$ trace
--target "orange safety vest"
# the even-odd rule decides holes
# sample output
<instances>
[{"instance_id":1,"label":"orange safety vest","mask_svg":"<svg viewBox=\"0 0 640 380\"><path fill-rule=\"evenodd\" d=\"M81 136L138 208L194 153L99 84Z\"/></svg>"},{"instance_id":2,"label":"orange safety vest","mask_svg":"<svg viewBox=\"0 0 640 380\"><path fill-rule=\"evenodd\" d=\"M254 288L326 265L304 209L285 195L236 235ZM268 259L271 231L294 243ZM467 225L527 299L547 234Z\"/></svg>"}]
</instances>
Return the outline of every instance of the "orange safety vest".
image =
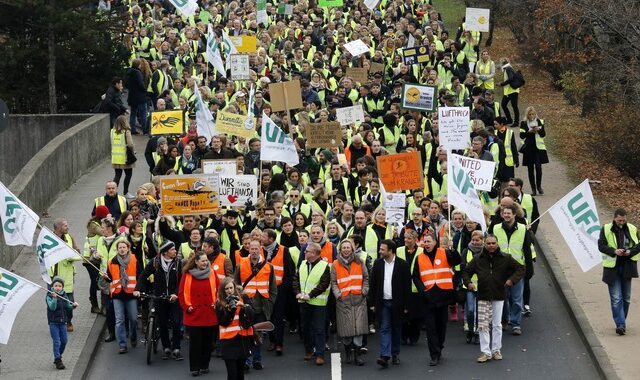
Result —
<instances>
[{"instance_id":1,"label":"orange safety vest","mask_svg":"<svg viewBox=\"0 0 640 380\"><path fill-rule=\"evenodd\" d=\"M251 298L255 297L257 292L265 298L270 298L269 291L269 286L271 270L271 265L267 262L244 288L245 293ZM243 284L252 273L252 269L249 257L246 257L241 260L240 267L240 280Z\"/></svg>"},{"instance_id":2,"label":"orange safety vest","mask_svg":"<svg viewBox=\"0 0 640 380\"><path fill-rule=\"evenodd\" d=\"M336 264L334 264L336 272L337 285L341 292L341 297L345 297L351 294L362 295L363 277L362 264L360 263L352 262L348 271L340 261L336 260Z\"/></svg>"},{"instance_id":3,"label":"orange safety vest","mask_svg":"<svg viewBox=\"0 0 640 380\"><path fill-rule=\"evenodd\" d=\"M427 291L431 289L435 285L439 288L445 290L453 290L453 274L451 268L448 263L445 250L444 248L437 248L434 262L432 263L426 252L418 256L418 263L420 274L420 278Z\"/></svg>"},{"instance_id":4,"label":"orange safety vest","mask_svg":"<svg viewBox=\"0 0 640 380\"><path fill-rule=\"evenodd\" d=\"M187 307L192 306L191 299L191 286L193 277L188 271L186 274L184 289L184 300ZM211 306L215 304L217 296L217 291L216 276L210 275L209 279L210 286L212 298Z\"/></svg>"},{"instance_id":5,"label":"orange safety vest","mask_svg":"<svg viewBox=\"0 0 640 380\"><path fill-rule=\"evenodd\" d=\"M321 249L321 258L326 260L329 264L332 264L333 260L333 245L330 241L326 241L324 246Z\"/></svg>"},{"instance_id":6,"label":"orange safety vest","mask_svg":"<svg viewBox=\"0 0 640 380\"><path fill-rule=\"evenodd\" d=\"M120 293L122 290L120 271L120 265L114 264L111 259L109 266L109 273L112 280L110 284L110 293L111 295ZM132 294L135 290L137 278L136 277L136 262L135 255L131 254L129 263L126 269L126 273L128 277L127 287L124 292L126 293Z\"/></svg>"},{"instance_id":7,"label":"orange safety vest","mask_svg":"<svg viewBox=\"0 0 640 380\"><path fill-rule=\"evenodd\" d=\"M212 269L215 273L218 279L221 281L226 277L225 266L226 255L219 253L211 264Z\"/></svg>"},{"instance_id":8,"label":"orange safety vest","mask_svg":"<svg viewBox=\"0 0 640 380\"><path fill-rule=\"evenodd\" d=\"M273 268L277 286L281 285L283 281L284 271L284 246L279 245L278 251L271 261Z\"/></svg>"},{"instance_id":9,"label":"orange safety vest","mask_svg":"<svg viewBox=\"0 0 640 380\"><path fill-rule=\"evenodd\" d=\"M241 260L243 257L241 255L241 250L239 249L235 251L235 264L237 268L240 264Z\"/></svg>"},{"instance_id":10,"label":"orange safety vest","mask_svg":"<svg viewBox=\"0 0 640 380\"><path fill-rule=\"evenodd\" d=\"M242 336L253 336L253 328L251 327L247 329L243 328L240 323L240 317L239 315L241 308L237 306L234 317L230 325L225 327L221 325L219 327L219 339L231 339L239 334ZM238 305L242 305L243 303L241 299L238 303Z\"/></svg>"}]
</instances>

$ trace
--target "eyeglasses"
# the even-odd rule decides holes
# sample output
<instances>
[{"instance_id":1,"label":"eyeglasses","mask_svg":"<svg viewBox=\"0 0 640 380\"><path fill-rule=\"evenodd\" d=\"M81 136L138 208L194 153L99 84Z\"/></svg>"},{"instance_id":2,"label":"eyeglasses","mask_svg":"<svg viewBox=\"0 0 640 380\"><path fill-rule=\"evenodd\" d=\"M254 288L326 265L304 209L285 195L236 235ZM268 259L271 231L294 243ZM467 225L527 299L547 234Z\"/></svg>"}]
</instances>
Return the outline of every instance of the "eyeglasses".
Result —
<instances>
[{"instance_id":1,"label":"eyeglasses","mask_svg":"<svg viewBox=\"0 0 640 380\"><path fill-rule=\"evenodd\" d=\"M297 195L290 195L291 198L298 198L301 196Z\"/></svg>"}]
</instances>

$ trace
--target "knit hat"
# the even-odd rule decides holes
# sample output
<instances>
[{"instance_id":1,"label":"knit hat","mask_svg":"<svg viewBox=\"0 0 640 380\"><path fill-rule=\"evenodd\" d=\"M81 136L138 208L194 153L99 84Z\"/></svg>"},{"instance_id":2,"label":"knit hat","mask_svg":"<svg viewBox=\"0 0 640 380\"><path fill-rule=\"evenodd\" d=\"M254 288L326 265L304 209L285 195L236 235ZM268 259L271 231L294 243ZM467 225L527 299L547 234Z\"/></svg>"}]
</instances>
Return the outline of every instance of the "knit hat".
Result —
<instances>
[{"instance_id":1,"label":"knit hat","mask_svg":"<svg viewBox=\"0 0 640 380\"><path fill-rule=\"evenodd\" d=\"M100 205L96 207L95 212L95 216L100 219L107 217L110 213L110 211L107 206L103 205Z\"/></svg>"},{"instance_id":2,"label":"knit hat","mask_svg":"<svg viewBox=\"0 0 640 380\"><path fill-rule=\"evenodd\" d=\"M171 241L167 240L160 246L159 251L160 254L163 254L169 251L170 249L175 247L175 244Z\"/></svg>"},{"instance_id":3,"label":"knit hat","mask_svg":"<svg viewBox=\"0 0 640 380\"><path fill-rule=\"evenodd\" d=\"M330 162L333 160L333 153L329 150L325 150L327 149L321 151L321 152L324 156L327 161Z\"/></svg>"},{"instance_id":4,"label":"knit hat","mask_svg":"<svg viewBox=\"0 0 640 380\"><path fill-rule=\"evenodd\" d=\"M51 285L52 286L57 282L59 282L64 288L64 279L58 276L54 276L56 277L53 277Z\"/></svg>"}]
</instances>

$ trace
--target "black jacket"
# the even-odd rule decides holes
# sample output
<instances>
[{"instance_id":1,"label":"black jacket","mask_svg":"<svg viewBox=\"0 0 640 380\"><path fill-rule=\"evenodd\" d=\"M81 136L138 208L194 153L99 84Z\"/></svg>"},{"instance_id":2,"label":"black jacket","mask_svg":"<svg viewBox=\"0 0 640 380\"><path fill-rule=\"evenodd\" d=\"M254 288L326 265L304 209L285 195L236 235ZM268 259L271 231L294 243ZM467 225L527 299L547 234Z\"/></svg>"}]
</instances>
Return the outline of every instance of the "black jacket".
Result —
<instances>
[{"instance_id":1,"label":"black jacket","mask_svg":"<svg viewBox=\"0 0 640 380\"><path fill-rule=\"evenodd\" d=\"M434 286L427 291L420 276L419 257L418 257L414 266L412 276L412 280L418 291L422 296L426 306L429 307L438 307L450 304L454 301L455 289L449 290L440 289L438 286ZM461 258L459 253L455 250L445 249L448 265L452 268L461 263ZM435 259L437 248L430 252L426 251L426 246L422 254L427 256L431 259L432 263Z\"/></svg>"},{"instance_id":2,"label":"black jacket","mask_svg":"<svg viewBox=\"0 0 640 380\"><path fill-rule=\"evenodd\" d=\"M392 277L392 292L393 316L396 321L400 321L404 314L404 310L408 310L409 300L409 296L411 292L411 280L409 263L402 259L396 256ZM369 285L368 304L374 306L378 314L377 323L381 323L381 313L383 306L384 272L385 268L385 263L383 258L379 258L374 262L369 281Z\"/></svg>"},{"instance_id":3,"label":"black jacket","mask_svg":"<svg viewBox=\"0 0 640 380\"><path fill-rule=\"evenodd\" d=\"M629 229L627 223L620 228L614 223L612 223L612 231L616 237L617 247L613 248L608 245L605 235L605 228L600 229L600 235L598 241L598 247L600 252L612 257L616 257L616 264L614 268L603 268L603 274L602 281L612 286L618 276L618 270L622 270L622 274L624 278L638 278L637 262L630 259L640 252L640 243L634 246L632 243ZM630 256L616 256L615 251L617 248L630 250ZM624 239L628 242L627 246L624 245Z\"/></svg>"},{"instance_id":4,"label":"black jacket","mask_svg":"<svg viewBox=\"0 0 640 380\"><path fill-rule=\"evenodd\" d=\"M126 87L129 89L127 101L129 105L134 106L146 103L147 102L146 95L146 88L143 77L142 73L139 69L131 68L126 72Z\"/></svg>"},{"instance_id":5,"label":"black jacket","mask_svg":"<svg viewBox=\"0 0 640 380\"><path fill-rule=\"evenodd\" d=\"M231 339L221 339L218 343L220 347L220 353L223 360L234 360L247 358L250 354L250 350L253 346L253 336L243 336L239 334ZM246 295L242 297L245 307L241 309L239 315L240 323L243 328L248 328L252 326L254 321L254 310L251 303L251 299ZM218 302L215 307L218 320L218 324L225 327L230 325L235 316L235 309L224 308Z\"/></svg>"},{"instance_id":6,"label":"black jacket","mask_svg":"<svg viewBox=\"0 0 640 380\"><path fill-rule=\"evenodd\" d=\"M474 274L478 279L477 294L479 300L502 300L506 297L505 284L508 279L514 284L521 280L524 275L525 268L521 265L510 255L506 254L499 250L492 254L488 253L485 248L482 252L474 257L466 266L462 274L464 284L468 287Z\"/></svg>"},{"instance_id":7,"label":"black jacket","mask_svg":"<svg viewBox=\"0 0 640 380\"><path fill-rule=\"evenodd\" d=\"M148 293L150 289L146 288L148 278L153 274L154 278L152 285L153 289L153 294L156 296L169 295L173 294L178 296L180 282L182 271L182 262L178 259L174 259L169 265L168 275L163 269L160 260L162 259L158 256L149 261L139 277L136 286L137 291Z\"/></svg>"},{"instance_id":8,"label":"black jacket","mask_svg":"<svg viewBox=\"0 0 640 380\"><path fill-rule=\"evenodd\" d=\"M104 101L104 106L103 110L115 116L121 115L125 113L127 109L122 100L121 92L112 84L107 90Z\"/></svg>"}]
</instances>

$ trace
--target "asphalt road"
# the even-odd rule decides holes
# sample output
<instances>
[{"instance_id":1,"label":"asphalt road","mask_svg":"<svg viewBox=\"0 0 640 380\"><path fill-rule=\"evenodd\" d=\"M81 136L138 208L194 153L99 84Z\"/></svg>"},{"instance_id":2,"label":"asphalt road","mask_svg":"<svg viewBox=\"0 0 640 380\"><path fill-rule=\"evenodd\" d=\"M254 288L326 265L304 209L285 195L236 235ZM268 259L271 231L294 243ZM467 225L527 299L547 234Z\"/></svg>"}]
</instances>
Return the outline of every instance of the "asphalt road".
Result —
<instances>
[{"instance_id":1,"label":"asphalt road","mask_svg":"<svg viewBox=\"0 0 640 380\"><path fill-rule=\"evenodd\" d=\"M600 378L595 367L552 283L547 268L538 262L532 285L532 317L523 319L523 336L513 336L505 332L502 352L505 360L480 364L474 362L479 353L479 346L466 344L462 331L462 322L450 323L442 363L436 367L428 367L428 351L424 335L416 346L401 346L401 366L391 366L385 370L379 368L375 363L378 353L378 336L369 336L369 354L365 357L366 363L364 367L342 364L342 373L345 379L387 379L391 376L409 378L434 375L441 379L573 379L587 380ZM150 379L173 378L191 378L188 369L188 341L183 341L184 362L162 361L158 355L150 366L146 366L144 344L124 355L118 355L116 343L100 343L88 377L93 379L122 378ZM285 355L278 357L268 351L263 354L264 371L251 370L246 378L275 379L331 379L331 366L329 362L323 367L301 360L305 350L296 335L286 335L285 340ZM224 362L212 357L210 374L201 378L223 379L226 375Z\"/></svg>"}]
</instances>

